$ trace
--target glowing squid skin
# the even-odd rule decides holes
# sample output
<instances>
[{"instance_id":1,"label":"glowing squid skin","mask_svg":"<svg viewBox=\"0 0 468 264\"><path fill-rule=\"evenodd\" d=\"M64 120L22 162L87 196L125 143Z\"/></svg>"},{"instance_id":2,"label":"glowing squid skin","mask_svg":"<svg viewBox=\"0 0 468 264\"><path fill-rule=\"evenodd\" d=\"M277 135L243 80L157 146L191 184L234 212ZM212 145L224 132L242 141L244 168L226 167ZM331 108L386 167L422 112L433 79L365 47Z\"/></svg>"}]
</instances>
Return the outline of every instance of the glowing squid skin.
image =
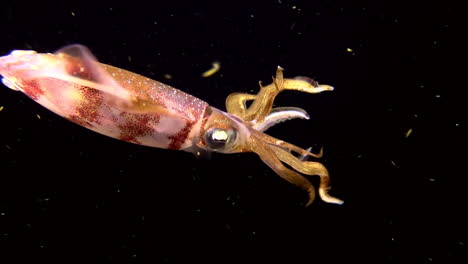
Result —
<instances>
[{"instance_id":1,"label":"glowing squid skin","mask_svg":"<svg viewBox=\"0 0 468 264\"><path fill-rule=\"evenodd\" d=\"M8 87L22 92L40 104L59 115L89 129L108 136L129 142L153 147L189 151L199 154L212 151L224 153L256 152L264 162L280 176L289 182L303 188L309 195L308 205L312 203L316 195L314 186L301 174L321 176L319 195L324 202L342 204L342 201L329 195L329 174L325 166L318 162L306 161L309 156L320 158L322 153L316 154L267 135L263 131L280 122L294 118L309 119L307 113L300 108L288 107L271 108L277 94L284 90L295 90L310 93L317 93L334 90L332 86L320 85L308 78L284 79L282 70L279 66L272 84L261 86L258 94L233 93L226 98L227 112L211 107L204 101L164 84L125 70L97 62L87 48L81 45L72 45L63 48L52 54L21 50L14 50L8 55L0 57L0 73L3 77L2 81ZM246 101L253 101L247 108ZM285 167L283 163L289 165L292 169ZM295 156L292 152L298 153L299 157Z\"/></svg>"}]
</instances>

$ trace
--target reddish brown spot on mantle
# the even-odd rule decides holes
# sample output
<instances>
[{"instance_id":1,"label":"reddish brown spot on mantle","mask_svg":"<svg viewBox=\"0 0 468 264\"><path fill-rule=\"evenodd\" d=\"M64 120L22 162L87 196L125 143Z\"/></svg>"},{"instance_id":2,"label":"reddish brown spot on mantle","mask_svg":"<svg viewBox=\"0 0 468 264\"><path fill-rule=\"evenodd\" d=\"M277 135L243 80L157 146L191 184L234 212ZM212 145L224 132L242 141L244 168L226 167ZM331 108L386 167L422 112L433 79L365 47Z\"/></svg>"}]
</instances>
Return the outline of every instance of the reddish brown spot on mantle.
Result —
<instances>
[{"instance_id":1,"label":"reddish brown spot on mantle","mask_svg":"<svg viewBox=\"0 0 468 264\"><path fill-rule=\"evenodd\" d=\"M83 98L80 103L75 110L77 115L83 122L90 123L99 123L100 113L103 102L103 92L88 87L80 86L76 88L79 91Z\"/></svg>"},{"instance_id":2,"label":"reddish brown spot on mantle","mask_svg":"<svg viewBox=\"0 0 468 264\"><path fill-rule=\"evenodd\" d=\"M26 95L28 95L31 99L36 100L38 100L40 96L41 96L45 93L44 92L40 87L39 83L36 82L38 81L33 80L32 81L24 82L23 83L22 89Z\"/></svg>"},{"instance_id":3,"label":"reddish brown spot on mantle","mask_svg":"<svg viewBox=\"0 0 468 264\"><path fill-rule=\"evenodd\" d=\"M122 112L119 116L126 121L118 125L118 127L120 130L120 134L119 139L125 141L140 144L142 143L136 138L145 136L154 133L152 124L158 123L160 118L159 115L154 114L140 114L134 113Z\"/></svg>"},{"instance_id":4,"label":"reddish brown spot on mantle","mask_svg":"<svg viewBox=\"0 0 468 264\"><path fill-rule=\"evenodd\" d=\"M167 137L171 140L171 141L168 147L168 149L178 150L184 142L188 136L194 124L194 122L187 121L186 125L175 135Z\"/></svg>"}]
</instances>

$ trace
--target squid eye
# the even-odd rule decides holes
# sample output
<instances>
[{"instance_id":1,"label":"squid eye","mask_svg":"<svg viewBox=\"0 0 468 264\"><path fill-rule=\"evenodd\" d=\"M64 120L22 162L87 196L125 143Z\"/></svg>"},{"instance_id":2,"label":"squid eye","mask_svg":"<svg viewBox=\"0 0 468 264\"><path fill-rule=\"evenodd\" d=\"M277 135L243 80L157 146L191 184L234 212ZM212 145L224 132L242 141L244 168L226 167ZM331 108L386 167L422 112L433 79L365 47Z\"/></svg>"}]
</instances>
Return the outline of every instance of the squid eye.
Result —
<instances>
[{"instance_id":1,"label":"squid eye","mask_svg":"<svg viewBox=\"0 0 468 264\"><path fill-rule=\"evenodd\" d=\"M228 144L234 141L236 137L236 133L235 130L231 129L227 130L218 128L212 128L206 132L205 137L205 141L208 146L212 149L221 149L225 148Z\"/></svg>"}]
</instances>

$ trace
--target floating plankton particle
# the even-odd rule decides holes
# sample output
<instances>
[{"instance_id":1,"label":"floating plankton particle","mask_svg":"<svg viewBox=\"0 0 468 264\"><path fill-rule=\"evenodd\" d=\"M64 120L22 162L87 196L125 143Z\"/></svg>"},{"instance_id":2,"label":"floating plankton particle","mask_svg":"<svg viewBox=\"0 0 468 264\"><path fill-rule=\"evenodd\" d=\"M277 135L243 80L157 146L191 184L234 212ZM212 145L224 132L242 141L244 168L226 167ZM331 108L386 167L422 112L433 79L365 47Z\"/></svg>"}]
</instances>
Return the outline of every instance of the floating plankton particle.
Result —
<instances>
[{"instance_id":1,"label":"floating plankton particle","mask_svg":"<svg viewBox=\"0 0 468 264\"><path fill-rule=\"evenodd\" d=\"M213 62L212 64L212 68L206 71L202 74L202 77L209 77L213 75L214 74L219 71L220 67L220 63L218 62Z\"/></svg>"},{"instance_id":2,"label":"floating plankton particle","mask_svg":"<svg viewBox=\"0 0 468 264\"><path fill-rule=\"evenodd\" d=\"M407 138L410 136L413 130L411 127L406 133L405 136Z\"/></svg>"}]
</instances>

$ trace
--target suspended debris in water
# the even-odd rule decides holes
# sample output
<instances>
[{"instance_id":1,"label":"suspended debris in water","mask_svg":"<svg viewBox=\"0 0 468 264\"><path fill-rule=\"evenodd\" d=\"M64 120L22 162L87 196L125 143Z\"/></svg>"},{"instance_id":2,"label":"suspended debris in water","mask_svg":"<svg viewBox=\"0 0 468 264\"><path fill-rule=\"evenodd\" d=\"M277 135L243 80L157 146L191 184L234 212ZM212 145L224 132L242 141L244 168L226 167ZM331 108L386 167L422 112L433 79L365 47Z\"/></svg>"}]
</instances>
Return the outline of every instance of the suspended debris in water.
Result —
<instances>
[{"instance_id":1,"label":"suspended debris in water","mask_svg":"<svg viewBox=\"0 0 468 264\"><path fill-rule=\"evenodd\" d=\"M406 133L405 136L407 138L410 136L413 130L411 127Z\"/></svg>"},{"instance_id":2,"label":"suspended debris in water","mask_svg":"<svg viewBox=\"0 0 468 264\"><path fill-rule=\"evenodd\" d=\"M212 64L212 68L206 71L202 74L202 77L209 77L213 75L214 74L219 71L220 67L220 63L218 62L213 62Z\"/></svg>"}]
</instances>

